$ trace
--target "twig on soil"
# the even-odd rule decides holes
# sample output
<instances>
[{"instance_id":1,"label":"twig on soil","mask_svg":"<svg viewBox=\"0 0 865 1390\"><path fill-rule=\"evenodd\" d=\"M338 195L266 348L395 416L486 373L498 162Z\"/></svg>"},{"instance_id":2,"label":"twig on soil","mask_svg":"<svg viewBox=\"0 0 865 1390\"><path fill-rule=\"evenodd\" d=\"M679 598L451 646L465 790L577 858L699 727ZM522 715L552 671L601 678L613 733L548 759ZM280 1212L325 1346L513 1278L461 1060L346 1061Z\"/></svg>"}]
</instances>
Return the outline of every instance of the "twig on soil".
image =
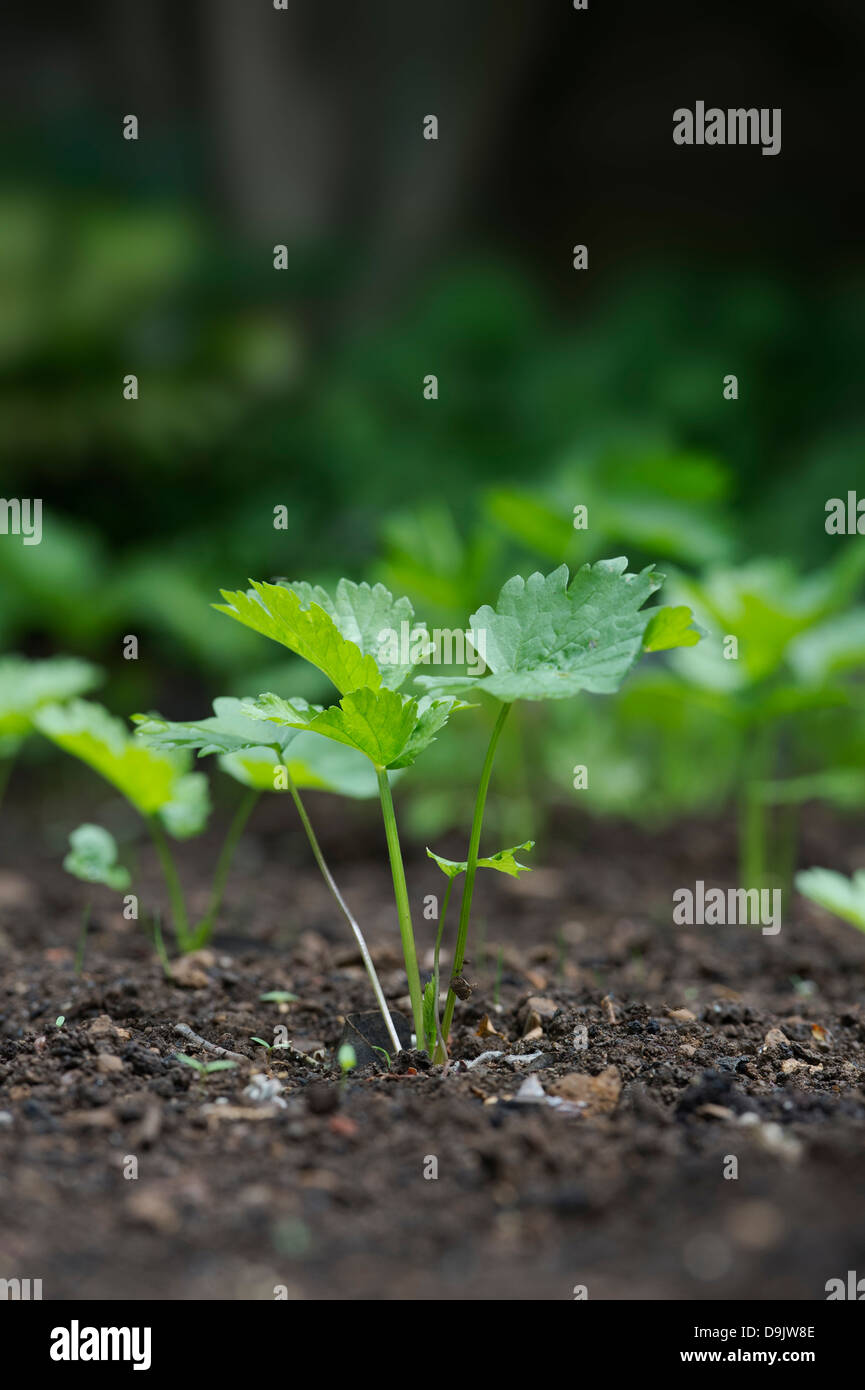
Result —
<instances>
[{"instance_id":1,"label":"twig on soil","mask_svg":"<svg viewBox=\"0 0 865 1390\"><path fill-rule=\"evenodd\" d=\"M219 1057L227 1058L250 1065L253 1061L249 1057L221 1047L208 1041L197 1034L186 1024L175 1024L173 1031L183 1036L200 1047L207 1052Z\"/></svg>"}]
</instances>

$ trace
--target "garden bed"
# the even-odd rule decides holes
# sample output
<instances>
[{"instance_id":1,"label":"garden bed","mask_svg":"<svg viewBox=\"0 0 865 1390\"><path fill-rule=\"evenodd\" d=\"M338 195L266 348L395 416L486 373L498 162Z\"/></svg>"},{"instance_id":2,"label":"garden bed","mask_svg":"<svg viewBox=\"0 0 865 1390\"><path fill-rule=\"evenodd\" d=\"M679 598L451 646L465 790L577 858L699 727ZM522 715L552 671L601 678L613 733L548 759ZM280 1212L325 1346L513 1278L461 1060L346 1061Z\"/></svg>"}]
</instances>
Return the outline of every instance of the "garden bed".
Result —
<instances>
[{"instance_id":1,"label":"garden bed","mask_svg":"<svg viewBox=\"0 0 865 1390\"><path fill-rule=\"evenodd\" d=\"M458 1006L447 1073L411 1052L340 1080L335 1058L346 1014L373 1007L360 958L314 869L285 869L296 839L276 830L278 806L245 841L231 887L222 936L167 980L140 925L123 921L107 896L96 906L82 976L73 973L81 897L21 818L0 875L3 958L0 980L0 1277L42 1278L44 1298L180 1299L371 1298L571 1299L579 1285L594 1299L823 1299L827 1280L865 1269L865 1207L861 1180L865 1117L865 937L795 897L775 938L750 928L673 927L672 892L701 878L733 882L730 826L694 823L666 836L617 826L559 823L560 842L535 872L516 882L489 874L478 891L483 944L469 943L471 998ZM349 842L356 857L338 863L340 883L369 936L390 1007L408 1010L387 870L366 861L364 835L328 824L326 853ZM808 824L804 862L854 860L849 828L824 819ZM175 1058L178 1050L211 1060L177 1025L246 1060L204 1079ZM275 1100L244 1095L253 1075L267 1074L265 1050L251 1040L284 1023L292 1047L270 1054ZM435 865L416 863L409 874L418 891L437 891ZM429 933L419 933L420 962L428 974ZM260 1000L279 989L298 996L289 1004Z\"/></svg>"}]
</instances>

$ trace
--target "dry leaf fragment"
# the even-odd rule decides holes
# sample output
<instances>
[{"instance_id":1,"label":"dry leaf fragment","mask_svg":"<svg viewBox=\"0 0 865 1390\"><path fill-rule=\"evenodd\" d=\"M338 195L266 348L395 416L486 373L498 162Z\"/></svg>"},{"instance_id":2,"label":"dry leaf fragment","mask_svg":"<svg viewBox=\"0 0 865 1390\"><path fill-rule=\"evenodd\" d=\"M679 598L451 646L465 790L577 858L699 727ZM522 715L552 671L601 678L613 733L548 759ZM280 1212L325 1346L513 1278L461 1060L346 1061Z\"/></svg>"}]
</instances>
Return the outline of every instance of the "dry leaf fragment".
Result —
<instances>
[{"instance_id":1,"label":"dry leaf fragment","mask_svg":"<svg viewBox=\"0 0 865 1390\"><path fill-rule=\"evenodd\" d=\"M476 1030L476 1035L480 1037L495 1036L503 1039L506 1036L494 1028L489 1019L488 1015L484 1015L480 1021Z\"/></svg>"}]
</instances>

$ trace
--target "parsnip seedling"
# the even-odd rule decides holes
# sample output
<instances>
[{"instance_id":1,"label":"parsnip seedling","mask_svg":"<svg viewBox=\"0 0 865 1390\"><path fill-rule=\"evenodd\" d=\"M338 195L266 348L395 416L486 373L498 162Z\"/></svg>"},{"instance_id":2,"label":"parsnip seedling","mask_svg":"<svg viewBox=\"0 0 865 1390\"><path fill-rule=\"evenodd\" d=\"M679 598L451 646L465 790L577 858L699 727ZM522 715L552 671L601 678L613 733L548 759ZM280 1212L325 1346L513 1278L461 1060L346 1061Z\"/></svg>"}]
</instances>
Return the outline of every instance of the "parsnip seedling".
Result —
<instances>
[{"instance_id":1,"label":"parsnip seedling","mask_svg":"<svg viewBox=\"0 0 865 1390\"><path fill-rule=\"evenodd\" d=\"M182 840L198 834L204 828L210 809L207 780L203 774L189 771L190 760L187 754L154 750L133 738L122 721L114 718L100 704L76 699L65 705L52 704L41 707L33 714L33 726L62 749L94 769L129 801L146 823L156 846L171 902L175 932L180 950L189 951L202 944L190 926L179 875L165 833Z\"/></svg>"},{"instance_id":2,"label":"parsnip seedling","mask_svg":"<svg viewBox=\"0 0 865 1390\"><path fill-rule=\"evenodd\" d=\"M515 576L502 587L495 609L485 604L470 620L471 645L486 659L487 673L479 676L417 677L417 683L429 692L456 696L483 691L501 703L482 768L469 843L457 939L451 978L459 979L464 961L485 804L496 750L510 707L517 700L567 699L581 692L613 694L642 654L697 644L701 635L687 607L643 609L643 604L660 588L664 577L649 567L637 574L627 572L627 559L620 557L581 567L570 581L565 564L547 575ZM447 1040L457 996L451 986L447 999L441 1037Z\"/></svg>"},{"instance_id":3,"label":"parsnip seedling","mask_svg":"<svg viewBox=\"0 0 865 1390\"><path fill-rule=\"evenodd\" d=\"M341 700L328 708L268 693L242 707L250 717L284 728L314 733L362 753L372 765L378 784L417 1043L422 1048L426 1045L422 995L407 886L388 772L411 766L463 702L451 696L415 698L398 692L401 685L430 652L430 639L424 626L413 622L413 610L407 598L396 599L382 586L358 585L342 579L333 596L304 582L256 583L247 591L223 591L224 602L218 610L276 641L311 663L331 681ZM389 1034L394 1034L387 1007L382 1009ZM409 643L399 640L408 631Z\"/></svg>"},{"instance_id":4,"label":"parsnip seedling","mask_svg":"<svg viewBox=\"0 0 865 1390\"><path fill-rule=\"evenodd\" d=\"M202 1062L184 1053L176 1053L174 1059L196 1071L204 1082L213 1073L235 1069L237 1064L229 1060L215 1060L211 1062Z\"/></svg>"},{"instance_id":5,"label":"parsnip seedling","mask_svg":"<svg viewBox=\"0 0 865 1390\"><path fill-rule=\"evenodd\" d=\"M91 884L100 884L122 893L130 884L129 871L117 863L118 853L116 842L111 834L101 826L85 823L70 833L70 851L63 860L63 867L67 872L84 882ZM82 974L91 906L89 898L84 909L74 965L75 973Z\"/></svg>"}]
</instances>

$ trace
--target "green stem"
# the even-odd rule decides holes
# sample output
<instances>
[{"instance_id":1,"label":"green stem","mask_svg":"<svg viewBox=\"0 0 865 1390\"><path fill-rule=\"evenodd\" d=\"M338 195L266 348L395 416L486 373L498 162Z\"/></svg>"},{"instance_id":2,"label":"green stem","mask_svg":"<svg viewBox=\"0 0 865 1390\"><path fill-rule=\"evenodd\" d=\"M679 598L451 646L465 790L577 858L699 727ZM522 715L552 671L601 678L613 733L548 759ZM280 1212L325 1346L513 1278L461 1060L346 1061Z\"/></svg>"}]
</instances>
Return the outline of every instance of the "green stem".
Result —
<instances>
[{"instance_id":1,"label":"green stem","mask_svg":"<svg viewBox=\"0 0 865 1390\"><path fill-rule=\"evenodd\" d=\"M752 727L747 745L749 756L748 778L743 789L739 817L739 870L742 886L746 888L759 888L764 885L767 871L767 832L768 810L764 799L763 784L773 774L775 753L768 727Z\"/></svg>"},{"instance_id":2,"label":"green stem","mask_svg":"<svg viewBox=\"0 0 865 1390\"><path fill-rule=\"evenodd\" d=\"M380 1011L395 1052L400 1052L401 1048L386 1000L368 948L359 925L344 900L329 870L297 788L286 766L285 773L287 784L317 864L330 891L347 921L355 937Z\"/></svg>"},{"instance_id":3,"label":"green stem","mask_svg":"<svg viewBox=\"0 0 865 1390\"><path fill-rule=\"evenodd\" d=\"M454 880L451 877L448 881L440 916L434 951L434 1013L436 1033L436 1047L433 1061L445 1064L448 1058L446 1045L441 1027L439 1003L440 983L440 952L446 915Z\"/></svg>"},{"instance_id":4,"label":"green stem","mask_svg":"<svg viewBox=\"0 0 865 1390\"><path fill-rule=\"evenodd\" d=\"M492 733L483 766L476 800L471 832L456 945L452 970L452 977L460 974L464 962L473 893L486 798L498 741L510 708L510 704L503 704ZM453 1017L456 999L452 986L448 993L442 1030L445 1041L448 1037Z\"/></svg>"},{"instance_id":5,"label":"green stem","mask_svg":"<svg viewBox=\"0 0 865 1390\"><path fill-rule=\"evenodd\" d=\"M400 846L392 797L386 769L380 767L377 771L381 803L392 874L396 904L418 1049L426 1050L422 996L404 866Z\"/></svg>"},{"instance_id":6,"label":"green stem","mask_svg":"<svg viewBox=\"0 0 865 1390\"><path fill-rule=\"evenodd\" d=\"M0 805L2 805L5 793L12 771L14 760L14 755L0 760Z\"/></svg>"},{"instance_id":7,"label":"green stem","mask_svg":"<svg viewBox=\"0 0 865 1390\"><path fill-rule=\"evenodd\" d=\"M196 928L194 934L197 945L204 945L211 938L222 903L235 851L246 824L261 794L256 789L247 789L234 813L219 855L214 875L209 904L205 915Z\"/></svg>"},{"instance_id":8,"label":"green stem","mask_svg":"<svg viewBox=\"0 0 865 1390\"><path fill-rule=\"evenodd\" d=\"M146 818L160 861L169 895L176 938L181 951L186 952L193 949L193 944L183 892L176 866L163 829L156 816L152 815Z\"/></svg>"}]
</instances>

